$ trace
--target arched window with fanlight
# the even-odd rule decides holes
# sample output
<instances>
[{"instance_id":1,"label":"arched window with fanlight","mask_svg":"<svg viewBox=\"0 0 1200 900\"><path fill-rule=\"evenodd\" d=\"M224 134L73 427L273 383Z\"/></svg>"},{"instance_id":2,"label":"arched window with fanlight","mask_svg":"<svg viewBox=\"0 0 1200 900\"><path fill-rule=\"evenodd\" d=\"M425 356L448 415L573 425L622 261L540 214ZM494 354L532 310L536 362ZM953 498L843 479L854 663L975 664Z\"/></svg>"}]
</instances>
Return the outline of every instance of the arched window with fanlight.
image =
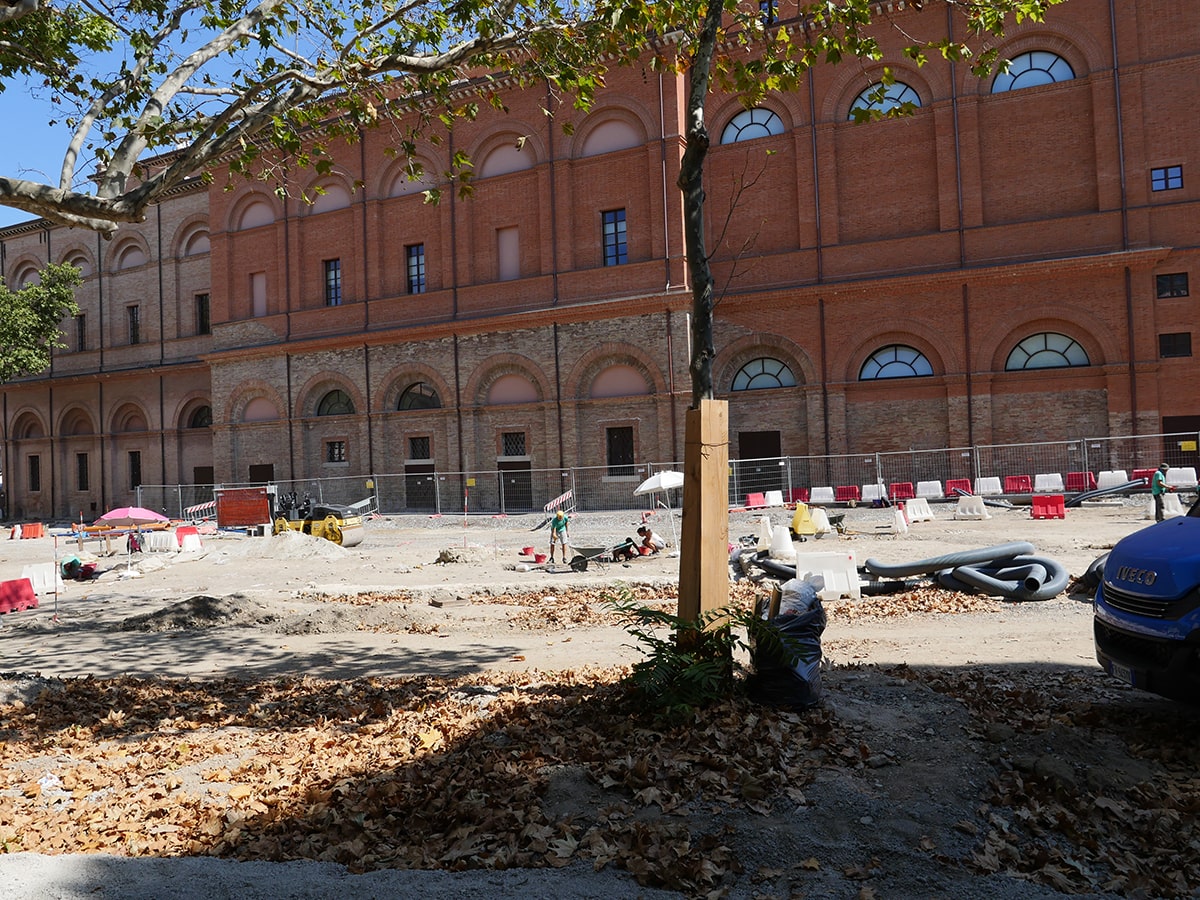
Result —
<instances>
[{"instance_id":1,"label":"arched window with fanlight","mask_svg":"<svg viewBox=\"0 0 1200 900\"><path fill-rule=\"evenodd\" d=\"M797 384L793 373L786 363L772 357L760 357L751 360L739 368L732 381L731 390L735 392L753 390L792 387Z\"/></svg>"},{"instance_id":2,"label":"arched window with fanlight","mask_svg":"<svg viewBox=\"0 0 1200 900\"><path fill-rule=\"evenodd\" d=\"M339 389L334 389L325 394L318 403L316 411L318 416L327 416L350 415L355 413L355 408L352 400L346 392Z\"/></svg>"},{"instance_id":3,"label":"arched window with fanlight","mask_svg":"<svg viewBox=\"0 0 1200 900\"><path fill-rule=\"evenodd\" d=\"M205 405L196 408L189 416L187 422L187 427L191 429L210 428L212 424L212 410L210 406Z\"/></svg>"},{"instance_id":4,"label":"arched window with fanlight","mask_svg":"<svg viewBox=\"0 0 1200 900\"><path fill-rule=\"evenodd\" d=\"M763 137L781 134L785 131L783 121L774 111L761 107L739 111L722 130L721 143L726 144L750 140Z\"/></svg>"},{"instance_id":5,"label":"arched window with fanlight","mask_svg":"<svg viewBox=\"0 0 1200 900\"><path fill-rule=\"evenodd\" d=\"M437 409L442 408L442 403L436 390L426 382L416 382L406 388L400 395L397 406L398 411Z\"/></svg>"},{"instance_id":6,"label":"arched window with fanlight","mask_svg":"<svg viewBox=\"0 0 1200 900\"><path fill-rule=\"evenodd\" d=\"M918 350L910 346L899 344L893 344L881 348L872 353L860 368L859 381L930 376L934 371L927 358Z\"/></svg>"},{"instance_id":7,"label":"arched window with fanlight","mask_svg":"<svg viewBox=\"0 0 1200 900\"><path fill-rule=\"evenodd\" d=\"M1053 332L1044 332L1029 336L1018 343L1009 354L1005 364L1005 371L1017 371L1029 369L1079 367L1090 365L1090 360L1086 351L1078 342L1066 335Z\"/></svg>"},{"instance_id":8,"label":"arched window with fanlight","mask_svg":"<svg viewBox=\"0 0 1200 900\"><path fill-rule=\"evenodd\" d=\"M1047 84L1072 80L1076 77L1073 68L1066 60L1054 53L1047 51L1029 51L1013 57L1006 70L996 75L992 87L992 93L999 93Z\"/></svg>"},{"instance_id":9,"label":"arched window with fanlight","mask_svg":"<svg viewBox=\"0 0 1200 900\"><path fill-rule=\"evenodd\" d=\"M921 98L917 91L909 85L899 80L885 86L880 81L873 84L859 94L851 106L848 116L851 121L870 117L874 114L885 114L891 110L904 107L921 107Z\"/></svg>"}]
</instances>

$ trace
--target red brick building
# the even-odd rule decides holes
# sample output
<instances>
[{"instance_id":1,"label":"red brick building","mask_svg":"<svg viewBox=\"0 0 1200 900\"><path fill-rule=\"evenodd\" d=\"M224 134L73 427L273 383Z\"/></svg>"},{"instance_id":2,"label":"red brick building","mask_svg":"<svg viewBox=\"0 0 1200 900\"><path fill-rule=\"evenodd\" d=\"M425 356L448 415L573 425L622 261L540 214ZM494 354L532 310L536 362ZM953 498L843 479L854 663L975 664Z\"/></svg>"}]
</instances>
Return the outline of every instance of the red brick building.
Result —
<instances>
[{"instance_id":1,"label":"red brick building","mask_svg":"<svg viewBox=\"0 0 1200 900\"><path fill-rule=\"evenodd\" d=\"M383 128L338 151L332 176L293 172L286 203L262 183L182 191L110 242L38 221L0 231L4 277L15 286L48 259L84 265L83 321L66 325L70 349L57 355L51 372L2 387L5 483L14 515L71 516L132 499L135 484L197 484L406 473L386 507L412 506L430 473L606 466L621 481L631 465L681 459L683 412L689 404L689 288L676 177L682 151L683 79L636 68L619 70L586 116L546 91L511 92L506 115L491 109L420 150L426 182L409 182ZM1000 48L1010 72L980 81L964 66L934 60L919 70L900 57L898 39L884 63L819 68L797 93L772 95L748 112L734 98L711 97L706 217L718 286L716 388L730 403L730 458L797 457L1190 431L1200 428L1192 334L1198 311L1188 283L1200 249L1200 131L1189 122L1200 73L1200 20L1184 0L1070 0L1043 22L1012 27ZM461 150L475 161L474 196L427 205L420 194ZM857 124L851 110L866 105L886 63L898 78L883 103L912 102L909 118ZM918 12L893 3L891 16L912 32L945 27L945 10ZM536 504L554 495L554 480L532 486Z\"/></svg>"}]
</instances>

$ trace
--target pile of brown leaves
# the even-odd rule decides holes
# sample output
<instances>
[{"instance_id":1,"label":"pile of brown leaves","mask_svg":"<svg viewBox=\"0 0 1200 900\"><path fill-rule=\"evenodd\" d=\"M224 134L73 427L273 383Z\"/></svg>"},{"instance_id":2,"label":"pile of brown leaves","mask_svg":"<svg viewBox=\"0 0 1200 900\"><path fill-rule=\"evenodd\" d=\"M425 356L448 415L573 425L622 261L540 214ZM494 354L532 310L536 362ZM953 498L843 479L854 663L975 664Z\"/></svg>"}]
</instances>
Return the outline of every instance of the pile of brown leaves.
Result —
<instances>
[{"instance_id":1,"label":"pile of brown leaves","mask_svg":"<svg viewBox=\"0 0 1200 900\"><path fill-rule=\"evenodd\" d=\"M860 600L848 600L828 601L824 604L829 618L851 620L869 618L873 619L902 617L917 614L945 614L949 615L998 612L1002 609L1001 602L994 598L979 594L968 594L928 585L897 593L873 596L865 596Z\"/></svg>"},{"instance_id":2,"label":"pile of brown leaves","mask_svg":"<svg viewBox=\"0 0 1200 900\"><path fill-rule=\"evenodd\" d=\"M998 672L981 668L968 671L900 673L963 701L978 721L981 736L1001 747L987 801L991 806L988 827L973 862L983 872L1015 872L1069 893L1108 891L1136 897L1194 897L1200 881L1200 781L1200 722L1191 708L1150 699L1141 704L1129 704L1130 690L1098 673L1035 670Z\"/></svg>"},{"instance_id":3,"label":"pile of brown leaves","mask_svg":"<svg viewBox=\"0 0 1200 900\"><path fill-rule=\"evenodd\" d=\"M84 679L50 683L35 700L0 707L0 783L12 787L0 791L0 849L58 853L99 851L130 856L210 855L265 860L310 859L340 862L357 871L379 868L447 869L564 866L579 858L629 869L642 883L702 892L737 870L737 861L707 817L738 808L763 814L805 803L802 790L819 764L860 767L869 750L823 709L797 716L730 701L675 727L648 723L630 709L620 682L623 669L558 673L495 673L459 679L364 680L345 684L292 678L268 683ZM548 801L557 781L574 773L588 786L565 791L567 807Z\"/></svg>"}]
</instances>

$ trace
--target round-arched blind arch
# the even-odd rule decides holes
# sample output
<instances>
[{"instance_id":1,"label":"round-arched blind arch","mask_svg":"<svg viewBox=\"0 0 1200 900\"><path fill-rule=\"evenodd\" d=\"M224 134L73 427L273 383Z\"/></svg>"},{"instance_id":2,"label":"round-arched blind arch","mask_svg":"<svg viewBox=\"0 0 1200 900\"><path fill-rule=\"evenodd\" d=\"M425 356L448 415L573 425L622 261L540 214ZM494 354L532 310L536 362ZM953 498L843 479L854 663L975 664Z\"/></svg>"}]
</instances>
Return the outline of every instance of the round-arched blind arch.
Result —
<instances>
[{"instance_id":1,"label":"round-arched blind arch","mask_svg":"<svg viewBox=\"0 0 1200 900\"><path fill-rule=\"evenodd\" d=\"M318 416L350 415L355 413L355 408L352 400L346 392L339 389L334 389L325 394L318 403L316 412Z\"/></svg>"},{"instance_id":2,"label":"round-arched blind arch","mask_svg":"<svg viewBox=\"0 0 1200 900\"><path fill-rule=\"evenodd\" d=\"M1029 336L1017 344L1010 353L1005 364L1005 371L1018 371L1028 369L1077 367L1090 365L1090 360L1085 349L1073 339L1060 333L1044 332Z\"/></svg>"},{"instance_id":3,"label":"round-arched blind arch","mask_svg":"<svg viewBox=\"0 0 1200 900\"><path fill-rule=\"evenodd\" d=\"M417 382L405 388L398 399L397 410L402 411L432 409L438 409L442 407L442 403L436 390L426 382Z\"/></svg>"},{"instance_id":4,"label":"round-arched blind arch","mask_svg":"<svg viewBox=\"0 0 1200 900\"><path fill-rule=\"evenodd\" d=\"M253 423L277 420L280 416L276 405L269 399L262 397L255 397L246 406L242 416L242 421L246 423Z\"/></svg>"},{"instance_id":5,"label":"round-arched blind arch","mask_svg":"<svg viewBox=\"0 0 1200 900\"><path fill-rule=\"evenodd\" d=\"M760 357L749 361L740 368L734 376L731 385L731 392L788 387L796 386L794 374L788 366L780 360L770 357Z\"/></svg>"},{"instance_id":6,"label":"round-arched blind arch","mask_svg":"<svg viewBox=\"0 0 1200 900\"><path fill-rule=\"evenodd\" d=\"M630 396L638 396L650 394L650 390L642 373L632 366L624 364L616 364L607 367L596 375L591 385L589 396L596 399Z\"/></svg>"},{"instance_id":7,"label":"round-arched blind arch","mask_svg":"<svg viewBox=\"0 0 1200 900\"><path fill-rule=\"evenodd\" d=\"M732 118L722 131L721 142L723 144L739 142L784 133L784 122L774 111L761 107L741 111Z\"/></svg>"},{"instance_id":8,"label":"round-arched blind arch","mask_svg":"<svg viewBox=\"0 0 1200 900\"><path fill-rule=\"evenodd\" d=\"M997 74L992 84L992 93L999 93L1058 82L1073 80L1075 76L1074 70L1065 59L1049 51L1030 51L1018 55L1011 60L1007 71Z\"/></svg>"},{"instance_id":9,"label":"round-arched blind arch","mask_svg":"<svg viewBox=\"0 0 1200 900\"><path fill-rule=\"evenodd\" d=\"M860 381L894 378L932 376L933 370L927 358L918 350L910 346L899 344L893 344L881 348L870 355L861 368L859 375Z\"/></svg>"},{"instance_id":10,"label":"round-arched blind arch","mask_svg":"<svg viewBox=\"0 0 1200 900\"><path fill-rule=\"evenodd\" d=\"M909 85L899 80L885 87L880 81L873 84L859 94L852 105L848 115L849 120L857 119L856 112L865 113L877 112L882 114L907 104L917 107L921 106L921 98L917 91Z\"/></svg>"}]
</instances>

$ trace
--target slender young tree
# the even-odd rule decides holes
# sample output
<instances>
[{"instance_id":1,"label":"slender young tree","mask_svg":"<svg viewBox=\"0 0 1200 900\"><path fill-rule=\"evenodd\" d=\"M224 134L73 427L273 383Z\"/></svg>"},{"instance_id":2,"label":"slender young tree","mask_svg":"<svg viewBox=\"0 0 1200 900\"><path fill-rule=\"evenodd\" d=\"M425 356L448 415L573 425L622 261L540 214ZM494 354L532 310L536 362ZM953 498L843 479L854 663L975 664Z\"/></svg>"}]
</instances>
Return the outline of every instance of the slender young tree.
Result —
<instances>
[{"instance_id":1,"label":"slender young tree","mask_svg":"<svg viewBox=\"0 0 1200 900\"><path fill-rule=\"evenodd\" d=\"M20 376L39 374L49 366L52 350L64 347L59 323L79 313L73 291L80 282L79 270L68 264L50 264L41 272L39 280L13 292L0 281L0 385Z\"/></svg>"}]
</instances>

